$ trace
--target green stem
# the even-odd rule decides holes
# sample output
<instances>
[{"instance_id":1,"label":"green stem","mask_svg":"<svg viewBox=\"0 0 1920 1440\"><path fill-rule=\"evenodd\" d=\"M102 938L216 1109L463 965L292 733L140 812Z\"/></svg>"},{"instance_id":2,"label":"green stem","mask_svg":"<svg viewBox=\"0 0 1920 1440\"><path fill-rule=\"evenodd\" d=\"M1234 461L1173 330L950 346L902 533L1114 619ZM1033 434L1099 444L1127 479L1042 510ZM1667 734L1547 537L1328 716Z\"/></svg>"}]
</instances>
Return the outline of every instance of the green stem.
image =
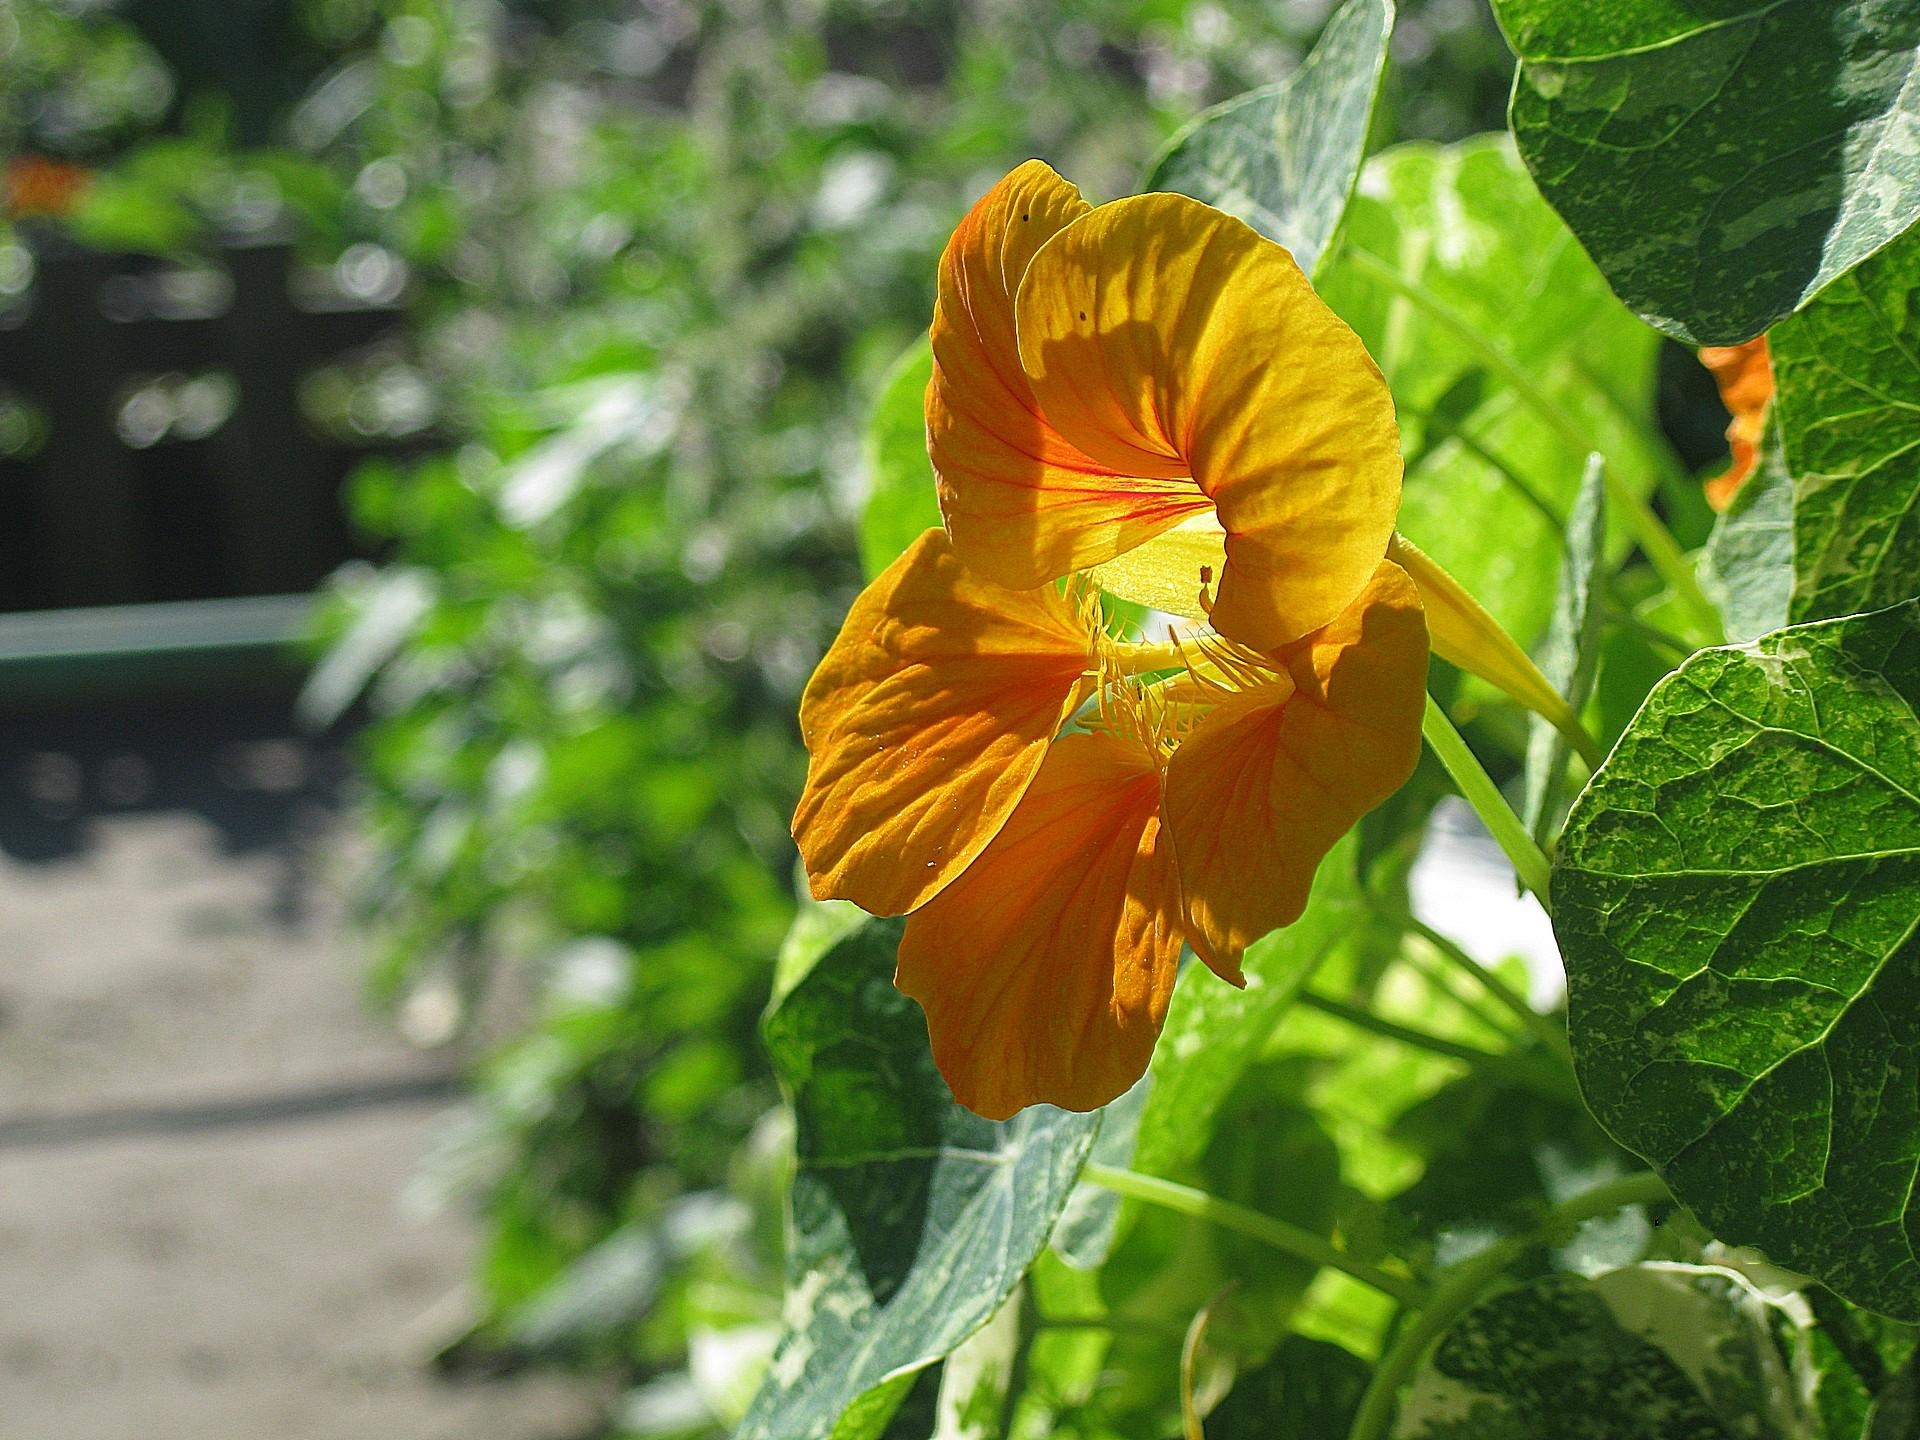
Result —
<instances>
[{"instance_id":1,"label":"green stem","mask_svg":"<svg viewBox=\"0 0 1920 1440\"><path fill-rule=\"evenodd\" d=\"M1319 1011L1354 1027L1410 1047L1478 1066L1497 1065L1504 1058L1495 1053L1418 1030L1381 1017L1362 1007L1309 991L1303 991L1298 998L1298 1004Z\"/></svg>"},{"instance_id":2,"label":"green stem","mask_svg":"<svg viewBox=\"0 0 1920 1440\"><path fill-rule=\"evenodd\" d=\"M1141 1319L1104 1317L1059 1316L1038 1314L1031 1324L1037 1332L1090 1332L1147 1335L1178 1340L1185 1338L1187 1327Z\"/></svg>"},{"instance_id":3,"label":"green stem","mask_svg":"<svg viewBox=\"0 0 1920 1440\"><path fill-rule=\"evenodd\" d=\"M1430 1347L1493 1286L1512 1263L1536 1245L1548 1242L1586 1220L1635 1204L1656 1203L1670 1198L1665 1184L1653 1173L1642 1173L1601 1185L1554 1208L1533 1233L1500 1241L1454 1268L1435 1286L1430 1301L1382 1354L1349 1432L1348 1440L1386 1440L1393 1419L1398 1394Z\"/></svg>"},{"instance_id":4,"label":"green stem","mask_svg":"<svg viewBox=\"0 0 1920 1440\"><path fill-rule=\"evenodd\" d=\"M1406 1307L1425 1303L1427 1293L1413 1281L1385 1272L1349 1256L1325 1238L1303 1228L1186 1185L1092 1161L1083 1168L1081 1179L1118 1194L1195 1218L1252 1238L1283 1252L1341 1272L1384 1293Z\"/></svg>"},{"instance_id":5,"label":"green stem","mask_svg":"<svg viewBox=\"0 0 1920 1440\"><path fill-rule=\"evenodd\" d=\"M1497 1053L1434 1035L1383 1018L1364 1008L1304 990L1297 1003L1389 1040L1462 1062L1489 1074L1500 1076L1557 1100L1578 1099L1570 1070L1543 1068L1523 1057Z\"/></svg>"},{"instance_id":6,"label":"green stem","mask_svg":"<svg viewBox=\"0 0 1920 1440\"><path fill-rule=\"evenodd\" d=\"M1522 883L1537 896L1543 906L1550 908L1548 888L1550 871L1546 857L1433 697L1428 694L1422 734L1454 782L1513 865Z\"/></svg>"},{"instance_id":7,"label":"green stem","mask_svg":"<svg viewBox=\"0 0 1920 1440\"><path fill-rule=\"evenodd\" d=\"M1681 661L1694 654L1694 647L1683 639L1643 619L1626 606L1611 600L1606 607L1606 618L1640 635L1651 643L1669 651Z\"/></svg>"},{"instance_id":8,"label":"green stem","mask_svg":"<svg viewBox=\"0 0 1920 1440\"><path fill-rule=\"evenodd\" d=\"M1467 953L1455 941L1414 918L1410 926L1427 944L1456 970L1470 978L1523 1023L1550 1052L1571 1066L1570 1046L1565 1030L1548 1017L1534 1010L1527 1000Z\"/></svg>"},{"instance_id":9,"label":"green stem","mask_svg":"<svg viewBox=\"0 0 1920 1440\"><path fill-rule=\"evenodd\" d=\"M1564 545L1567 517L1560 508L1540 492L1505 461L1462 429L1455 428L1450 435L1462 448L1498 473L1514 489L1552 524L1557 539Z\"/></svg>"},{"instance_id":10,"label":"green stem","mask_svg":"<svg viewBox=\"0 0 1920 1440\"><path fill-rule=\"evenodd\" d=\"M1437 992L1444 995L1482 1026L1508 1041L1507 1049L1515 1048L1519 1039L1510 1026L1508 1016L1495 1009L1484 989L1461 978L1449 962L1437 960L1425 948L1408 949L1405 958Z\"/></svg>"},{"instance_id":11,"label":"green stem","mask_svg":"<svg viewBox=\"0 0 1920 1440\"><path fill-rule=\"evenodd\" d=\"M1593 447L1579 425L1533 381L1526 371L1474 325L1423 288L1405 279L1397 269L1357 246L1343 252L1369 274L1426 313L1498 375L1576 454L1584 455ZM1711 643L1724 635L1719 614L1701 589L1690 561L1657 513L1616 474L1616 467L1608 465L1604 471L1609 501L1626 520L1641 550Z\"/></svg>"}]
</instances>

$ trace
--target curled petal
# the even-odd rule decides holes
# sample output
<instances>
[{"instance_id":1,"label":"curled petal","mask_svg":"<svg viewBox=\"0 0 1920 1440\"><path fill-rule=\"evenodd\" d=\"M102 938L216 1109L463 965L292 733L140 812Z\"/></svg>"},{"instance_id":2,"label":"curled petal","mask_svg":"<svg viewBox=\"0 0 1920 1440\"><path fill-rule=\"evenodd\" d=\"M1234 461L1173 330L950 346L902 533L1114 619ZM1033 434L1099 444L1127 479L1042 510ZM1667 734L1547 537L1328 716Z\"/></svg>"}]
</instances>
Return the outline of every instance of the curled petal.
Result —
<instances>
[{"instance_id":1,"label":"curled petal","mask_svg":"<svg viewBox=\"0 0 1920 1440\"><path fill-rule=\"evenodd\" d=\"M905 914L934 895L980 853L1016 806L1056 734L1086 693L1090 651L1089 619L1050 586L1020 593L992 584L960 566L944 533L930 529L862 593L804 693L799 719L811 761L792 827L816 898L848 898L874 914Z\"/></svg>"},{"instance_id":2,"label":"curled petal","mask_svg":"<svg viewBox=\"0 0 1920 1440\"><path fill-rule=\"evenodd\" d=\"M1094 1108L1121 1094L1144 1072L1162 1025L1182 946L1177 883L1160 834L1160 778L1151 757L1131 736L1073 733L1056 743L1012 817L971 867L907 923L898 954L896 984L926 1010L934 1057L959 1101L982 1115L1000 1120L1042 1101L1078 1111Z\"/></svg>"},{"instance_id":3,"label":"curled petal","mask_svg":"<svg viewBox=\"0 0 1920 1440\"><path fill-rule=\"evenodd\" d=\"M1219 705L1186 736L1167 764L1165 819L1178 858L1189 940L1200 957L1222 977L1240 984L1242 951L1260 936L1300 917L1319 862L1352 825L1406 782L1418 758L1429 645L1419 595L1405 571L1381 561L1370 584L1336 620L1272 658L1277 670L1270 682L1248 685Z\"/></svg>"},{"instance_id":4,"label":"curled petal","mask_svg":"<svg viewBox=\"0 0 1920 1440\"><path fill-rule=\"evenodd\" d=\"M1101 207L1062 230L1027 266L1015 303L1021 358L1040 407L1056 429L1097 463L1122 475L1190 476L1226 531L1225 560L1211 617L1223 635L1270 652L1333 620L1366 585L1384 552L1400 499L1401 459L1390 394L1359 339L1316 295L1288 252L1231 217L1182 196L1150 193Z\"/></svg>"},{"instance_id":5,"label":"curled petal","mask_svg":"<svg viewBox=\"0 0 1920 1440\"><path fill-rule=\"evenodd\" d=\"M1090 209L1074 187L1037 159L1019 166L984 196L957 228L942 258L931 338L936 366L925 397L928 443L945 524L966 564L1005 585L1029 589L1118 553L1205 503L1189 483L1126 480L1109 472L1060 435L1044 416L1022 369L1016 340L1013 297L1029 262L1045 242Z\"/></svg>"},{"instance_id":6,"label":"curled petal","mask_svg":"<svg viewBox=\"0 0 1920 1440\"><path fill-rule=\"evenodd\" d=\"M1706 482L1707 499L1716 511L1724 511L1756 467L1764 431L1765 413L1774 393L1774 385L1767 338L1764 334L1741 344L1727 347L1702 347L1698 359L1712 372L1730 418L1726 433L1732 459L1727 470Z\"/></svg>"}]
</instances>

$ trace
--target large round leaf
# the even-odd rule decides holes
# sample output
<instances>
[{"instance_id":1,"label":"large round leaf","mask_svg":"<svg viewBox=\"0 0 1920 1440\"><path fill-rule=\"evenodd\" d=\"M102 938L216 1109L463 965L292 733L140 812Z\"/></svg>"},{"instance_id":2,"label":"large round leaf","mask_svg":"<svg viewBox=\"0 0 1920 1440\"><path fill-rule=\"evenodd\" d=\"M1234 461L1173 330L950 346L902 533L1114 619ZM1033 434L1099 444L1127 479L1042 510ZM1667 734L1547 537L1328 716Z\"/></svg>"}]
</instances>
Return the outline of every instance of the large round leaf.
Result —
<instances>
[{"instance_id":1,"label":"large round leaf","mask_svg":"<svg viewBox=\"0 0 1920 1440\"><path fill-rule=\"evenodd\" d=\"M1783 630L1749 646L1700 652L1658 686L1576 806L1562 838L1552 889L1555 925L1568 965L1571 1031L1581 1082L1593 1112L1621 1142L1653 1162L1677 1195L1724 1241L1760 1245L1776 1262L1811 1273L1854 1302L1905 1319L1920 1319L1920 1213L1913 1198L1920 1153L1920 724L1920 601L1884 611Z\"/></svg>"},{"instance_id":2,"label":"large round leaf","mask_svg":"<svg viewBox=\"0 0 1920 1440\"><path fill-rule=\"evenodd\" d=\"M1778 383L1776 407L1793 491L1791 619L1802 622L1873 609L1905 599L1920 588L1920 362L1920 232L1918 227L1823 290L1815 300L1768 336Z\"/></svg>"},{"instance_id":3,"label":"large round leaf","mask_svg":"<svg viewBox=\"0 0 1920 1440\"><path fill-rule=\"evenodd\" d=\"M901 925L832 905L804 910L781 962L764 1031L767 1047L793 1106L796 1125L785 1336L734 1440L845 1440L878 1434L915 1372L945 1357L988 1323L1045 1244L1092 1144L1101 1117L1035 1106L1005 1124L986 1121L957 1106L933 1063L921 1010L890 984Z\"/></svg>"},{"instance_id":4,"label":"large round leaf","mask_svg":"<svg viewBox=\"0 0 1920 1440\"><path fill-rule=\"evenodd\" d=\"M1397 1440L1781 1440L1819 1434L1828 1394L1859 1388L1842 1367L1809 1365L1805 1357L1806 1307L1798 1299L1772 1300L1734 1272L1705 1266L1650 1263L1616 1269L1591 1280L1570 1274L1550 1275L1505 1291L1475 1307L1445 1335L1418 1378L1394 1432Z\"/></svg>"},{"instance_id":5,"label":"large round leaf","mask_svg":"<svg viewBox=\"0 0 1920 1440\"><path fill-rule=\"evenodd\" d=\"M1732 343L1755 335L1920 218L1920 91L1914 66L1920 49L1920 9L1907 0L1606 0L1495 0L1495 11L1521 61L1509 116L1522 153L1541 188L1626 302L1651 323L1693 344Z\"/></svg>"}]
</instances>

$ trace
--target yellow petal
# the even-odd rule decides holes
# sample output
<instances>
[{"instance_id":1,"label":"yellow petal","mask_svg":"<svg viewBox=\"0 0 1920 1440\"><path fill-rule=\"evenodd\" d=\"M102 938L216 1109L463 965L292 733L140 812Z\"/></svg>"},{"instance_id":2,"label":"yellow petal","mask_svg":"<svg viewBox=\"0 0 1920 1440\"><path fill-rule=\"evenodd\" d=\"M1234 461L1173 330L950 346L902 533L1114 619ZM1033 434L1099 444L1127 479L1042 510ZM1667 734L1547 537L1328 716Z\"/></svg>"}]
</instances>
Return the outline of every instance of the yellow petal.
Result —
<instances>
[{"instance_id":1,"label":"yellow petal","mask_svg":"<svg viewBox=\"0 0 1920 1440\"><path fill-rule=\"evenodd\" d=\"M1513 699L1545 718L1565 735L1590 766L1597 767L1603 755L1568 704L1521 647L1458 580L1406 538L1395 533L1389 545L1388 557L1405 569L1416 584L1423 602L1433 652L1452 664L1498 687Z\"/></svg>"},{"instance_id":2,"label":"yellow petal","mask_svg":"<svg viewBox=\"0 0 1920 1440\"><path fill-rule=\"evenodd\" d=\"M1227 553L1211 618L1223 634L1255 649L1272 651L1331 621L1362 590L1383 554L1400 498L1401 462L1391 397L1361 341L1318 298L1288 252L1231 217L1179 195L1150 194L1103 206L1064 228L1028 265L1015 304L1021 358L1040 408L1056 430L1100 465L1123 475L1190 475L1218 511Z\"/></svg>"},{"instance_id":3,"label":"yellow petal","mask_svg":"<svg viewBox=\"0 0 1920 1440\"><path fill-rule=\"evenodd\" d=\"M1054 234L1090 209L1077 190L1041 161L1027 161L991 189L960 224L943 254L931 336L936 366L925 397L928 441L943 518L962 560L988 577L1016 589L1036 587L1138 542L1202 502L1189 484L1122 480L1091 460L1049 425L1021 368L1015 335L1013 296L1032 256Z\"/></svg>"},{"instance_id":4,"label":"yellow petal","mask_svg":"<svg viewBox=\"0 0 1920 1440\"><path fill-rule=\"evenodd\" d=\"M1090 1110L1120 1095L1144 1072L1166 1013L1182 942L1178 919L1178 887L1160 837L1158 773L1149 755L1131 738L1097 733L1069 735L1054 745L1022 801L999 834L968 870L908 921L899 951L896 984L926 1009L934 1057L959 1101L988 1118L1004 1119L1027 1105L1044 1102L1076 1110Z\"/></svg>"},{"instance_id":5,"label":"yellow petal","mask_svg":"<svg viewBox=\"0 0 1920 1440\"><path fill-rule=\"evenodd\" d=\"M1419 757L1428 647L1419 595L1404 570L1382 561L1360 596L1333 622L1272 658L1278 674L1269 683L1249 685L1210 713L1183 739L1166 767L1165 818L1179 867L1190 944L1222 978L1239 983L1242 951L1265 933L1300 917L1319 862L1356 821L1405 783Z\"/></svg>"},{"instance_id":6,"label":"yellow petal","mask_svg":"<svg viewBox=\"0 0 1920 1440\"><path fill-rule=\"evenodd\" d=\"M816 898L846 898L877 914L902 914L922 904L979 854L1016 806L1054 737L1084 695L1089 661L1089 621L1051 586L1021 593L996 586L960 566L944 533L931 529L862 593L803 696L799 721L811 761L792 827Z\"/></svg>"},{"instance_id":7,"label":"yellow petal","mask_svg":"<svg viewBox=\"0 0 1920 1440\"><path fill-rule=\"evenodd\" d=\"M1218 582L1225 565L1225 532L1211 511L1197 515L1092 569L1089 576L1102 589L1131 602L1195 620L1206 620L1208 610L1199 597Z\"/></svg>"}]
</instances>

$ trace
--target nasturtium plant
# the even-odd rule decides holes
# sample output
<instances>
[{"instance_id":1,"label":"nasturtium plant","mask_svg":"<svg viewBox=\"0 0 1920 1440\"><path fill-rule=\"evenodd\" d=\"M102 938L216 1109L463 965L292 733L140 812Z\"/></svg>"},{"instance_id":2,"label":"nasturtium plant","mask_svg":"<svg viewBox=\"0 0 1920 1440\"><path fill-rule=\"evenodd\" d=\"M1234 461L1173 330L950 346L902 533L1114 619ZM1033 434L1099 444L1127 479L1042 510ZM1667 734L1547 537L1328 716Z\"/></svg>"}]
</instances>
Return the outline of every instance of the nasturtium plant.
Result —
<instances>
[{"instance_id":1,"label":"nasturtium plant","mask_svg":"<svg viewBox=\"0 0 1920 1440\"><path fill-rule=\"evenodd\" d=\"M1707 5L1670 0L1494 0L1494 9L1520 61L1511 106L1511 126L1532 175L1625 302L1657 328L1693 344L1747 341L1920 219L1920 101L1913 78L1920 49L1920 13L1898 0L1735 0Z\"/></svg>"},{"instance_id":2,"label":"nasturtium plant","mask_svg":"<svg viewBox=\"0 0 1920 1440\"><path fill-rule=\"evenodd\" d=\"M787 1332L750 1434L870 1434L945 1356L934 1433L1081 1438L1266 1434L1282 1416L1318 1437L1902 1435L1920 1290L1908 1197L1920 1144L1920 997L1910 953L1920 917L1920 607L1910 573L1912 355L1907 242L1861 238L1915 201L1903 149L1830 148L1796 173L1875 187L1831 232L1826 274L1766 311L1778 388L1762 343L1703 359L1738 377L1733 462L1683 463L1655 409L1663 340L1581 207L1603 204L1646 230L1643 260L1721 233L1800 234L1763 203L1676 186L1623 201L1618 177L1543 169L1524 96L1510 136L1366 151L1392 13L1380 0L1348 0L1296 74L1199 115L1164 147L1139 195L1094 204L1042 161L1016 165L959 221L930 285L932 326L875 392L862 545L870 578L799 707L811 768L793 823L814 909L766 1025L799 1125ZM1462 796L1551 918L1566 974L1564 1015L1547 974L1480 961L1430 918L1417 862L1443 792ZM1529 95L1555 83L1536 41L1570 24L1649 101L1733 127L1718 89L1688 101L1630 41L1652 5L1590 11L1503 4ZM1001 1244L987 1256L952 1251L971 1220L913 1211L924 1186L885 1167L984 1167ZM1748 31L1814 23L1789 5L1669 35L1676 56ZM1763 244L1726 306L1751 305L1788 263ZM1898 139L1902 100L1885 97L1857 134ZM1739 140L1772 145L1786 124L1774 106ZM937 1288L985 1258L969 1304ZM1859 29L1869 50L1902 23L1875 10Z\"/></svg>"},{"instance_id":3,"label":"nasturtium plant","mask_svg":"<svg viewBox=\"0 0 1920 1440\"><path fill-rule=\"evenodd\" d=\"M533 953L539 1022L487 1066L478 1150L497 1155L480 1344L622 1368L621 1440L1231 1440L1238 1435L1910 1438L1920 1406L1912 1177L1920 1156L1920 813L1916 264L1915 19L1897 0L1518 0L1033 7L666 5L580 23L513 83L457 106L439 91L474 41L454 0L376 0L381 27L329 94L371 93L325 143L341 239L392 246L448 322L427 347L473 355L444 405L457 453L368 472L359 513L400 551L382 583L340 585L338 643L309 700L336 713L369 685L390 988L476 995L491 957ZM1494 15L1519 56L1508 133L1437 123L1436 58L1485 51L1490 102L1510 72ZM583 154L545 164L554 111L592 113Z\"/></svg>"}]
</instances>

